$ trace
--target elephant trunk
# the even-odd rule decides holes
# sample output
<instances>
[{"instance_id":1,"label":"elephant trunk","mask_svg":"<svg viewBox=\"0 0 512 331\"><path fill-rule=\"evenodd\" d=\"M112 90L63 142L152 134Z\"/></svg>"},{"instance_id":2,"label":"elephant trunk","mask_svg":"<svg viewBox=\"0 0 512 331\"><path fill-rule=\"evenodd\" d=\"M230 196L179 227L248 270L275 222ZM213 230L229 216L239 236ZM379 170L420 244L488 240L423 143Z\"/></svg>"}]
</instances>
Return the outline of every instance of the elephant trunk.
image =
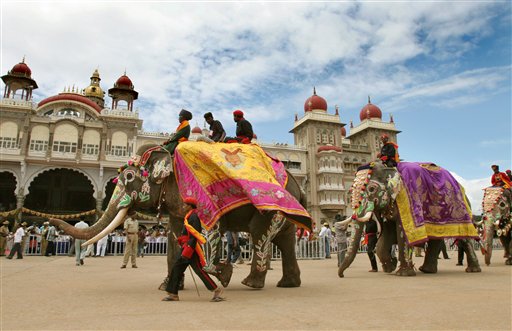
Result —
<instances>
[{"instance_id":1,"label":"elephant trunk","mask_svg":"<svg viewBox=\"0 0 512 331\"><path fill-rule=\"evenodd\" d=\"M485 263L486 265L490 265L491 261L493 245L494 229L494 224L491 222L486 222L484 229L484 238L483 242L484 248Z\"/></svg>"},{"instance_id":2,"label":"elephant trunk","mask_svg":"<svg viewBox=\"0 0 512 331\"><path fill-rule=\"evenodd\" d=\"M98 221L91 226L87 228L81 229L75 227L62 220L53 218L49 219L50 224L54 225L62 230L67 234L77 239L89 239L93 237L99 233L108 226L117 214L117 206L121 199L123 195L118 193L121 189L117 185L112 196L117 198L110 201L108 206L106 210Z\"/></svg>"},{"instance_id":3,"label":"elephant trunk","mask_svg":"<svg viewBox=\"0 0 512 331\"><path fill-rule=\"evenodd\" d=\"M351 264L354 260L360 245L361 238L363 231L364 225L360 222L354 223L354 229L351 237L351 241L346 254L345 258L339 268L338 273L339 277L344 277L343 273Z\"/></svg>"}]
</instances>

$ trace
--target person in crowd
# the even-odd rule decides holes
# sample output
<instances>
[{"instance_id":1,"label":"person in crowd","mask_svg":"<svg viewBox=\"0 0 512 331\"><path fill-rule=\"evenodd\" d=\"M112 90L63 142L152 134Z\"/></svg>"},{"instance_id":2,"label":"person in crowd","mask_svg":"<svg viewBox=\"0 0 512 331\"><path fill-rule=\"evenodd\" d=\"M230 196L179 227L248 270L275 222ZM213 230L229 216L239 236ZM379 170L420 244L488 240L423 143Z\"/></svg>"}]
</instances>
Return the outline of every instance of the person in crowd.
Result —
<instances>
[{"instance_id":1,"label":"person in crowd","mask_svg":"<svg viewBox=\"0 0 512 331\"><path fill-rule=\"evenodd\" d=\"M47 243L47 247L45 251L45 256L56 255L56 241L58 234L56 228L52 225L50 225L47 232L46 237Z\"/></svg>"},{"instance_id":2,"label":"person in crowd","mask_svg":"<svg viewBox=\"0 0 512 331\"><path fill-rule=\"evenodd\" d=\"M98 257L104 257L106 252L107 245L109 237L109 235L107 235L103 237L97 242L96 255Z\"/></svg>"},{"instance_id":3,"label":"person in crowd","mask_svg":"<svg viewBox=\"0 0 512 331\"><path fill-rule=\"evenodd\" d=\"M237 143L250 144L254 136L253 129L251 123L244 118L244 113L240 110L236 110L233 112L234 120L237 124L236 129L236 137L226 137L224 142L231 143Z\"/></svg>"},{"instance_id":4,"label":"person in crowd","mask_svg":"<svg viewBox=\"0 0 512 331\"><path fill-rule=\"evenodd\" d=\"M375 255L375 250L378 239L378 224L375 220L371 219L365 223L365 241L367 244L367 253L371 264L371 268L368 272L378 272L377 262Z\"/></svg>"},{"instance_id":5,"label":"person in crowd","mask_svg":"<svg viewBox=\"0 0 512 331\"><path fill-rule=\"evenodd\" d=\"M144 249L145 245L146 233L147 231L141 226L139 227L138 236L138 244L137 257L139 257L143 258L144 256Z\"/></svg>"},{"instance_id":6,"label":"person in crowd","mask_svg":"<svg viewBox=\"0 0 512 331\"><path fill-rule=\"evenodd\" d=\"M323 224L324 226L319 233L319 237L324 241L325 252L325 256L326 260L331 258L330 249L330 245L332 234L332 232L327 221Z\"/></svg>"},{"instance_id":7,"label":"person in crowd","mask_svg":"<svg viewBox=\"0 0 512 331\"><path fill-rule=\"evenodd\" d=\"M192 118L192 113L184 109L182 109L179 114L179 118L178 119L180 123L175 132L167 141L163 143L163 147L173 155L176 147L180 142L187 141L190 135L191 131L190 127L189 122Z\"/></svg>"},{"instance_id":8,"label":"person in crowd","mask_svg":"<svg viewBox=\"0 0 512 331\"><path fill-rule=\"evenodd\" d=\"M48 244L47 236L49 228L49 224L51 224L47 221L43 223L43 225L40 230L41 236L41 252L40 250L41 255L45 255Z\"/></svg>"},{"instance_id":9,"label":"person in crowd","mask_svg":"<svg viewBox=\"0 0 512 331\"><path fill-rule=\"evenodd\" d=\"M76 266L79 266L84 264L84 260L86 253L86 248L82 248L82 246L81 245L86 241L82 239L75 239L74 243L75 249L76 262ZM85 222L83 217L81 217L79 222L75 224L75 227L79 229L84 229L89 227L89 225Z\"/></svg>"},{"instance_id":10,"label":"person in crowd","mask_svg":"<svg viewBox=\"0 0 512 331\"><path fill-rule=\"evenodd\" d=\"M226 264L231 263L236 263L239 258L241 254L241 250L239 242L239 236L238 232L226 231L227 247L227 257L225 262Z\"/></svg>"},{"instance_id":11,"label":"person in crowd","mask_svg":"<svg viewBox=\"0 0 512 331\"><path fill-rule=\"evenodd\" d=\"M209 138L213 140L215 142L223 142L226 136L226 133L220 121L214 119L212 114L210 111L203 115L206 121L209 125L210 133Z\"/></svg>"},{"instance_id":12,"label":"person in crowd","mask_svg":"<svg viewBox=\"0 0 512 331\"><path fill-rule=\"evenodd\" d=\"M128 212L128 216L124 223L124 229L126 233L126 240L125 251L121 268L122 269L126 268L129 258L131 257L132 268L137 268L136 261L137 254L138 232L139 227L138 222L135 218L136 214L135 210L131 209Z\"/></svg>"},{"instance_id":13,"label":"person in crowd","mask_svg":"<svg viewBox=\"0 0 512 331\"><path fill-rule=\"evenodd\" d=\"M5 254L6 246L7 242L7 238L9 234L9 230L8 225L9 227L9 221L6 220L2 222L2 226L0 228L0 256L4 256Z\"/></svg>"},{"instance_id":14,"label":"person in crowd","mask_svg":"<svg viewBox=\"0 0 512 331\"><path fill-rule=\"evenodd\" d=\"M23 258L23 254L21 244L26 231L25 230L27 226L27 222L22 222L16 231L14 235L14 244L11 250L9 255L5 258L10 259L12 259L15 253L17 254L17 259L21 259Z\"/></svg>"},{"instance_id":15,"label":"person in crowd","mask_svg":"<svg viewBox=\"0 0 512 331\"><path fill-rule=\"evenodd\" d=\"M338 261L337 266L340 267L344 260L348 245L347 231L348 225L346 224L342 224L342 220L334 223L336 242L337 240L338 257Z\"/></svg>"},{"instance_id":16,"label":"person in crowd","mask_svg":"<svg viewBox=\"0 0 512 331\"><path fill-rule=\"evenodd\" d=\"M389 141L389 136L386 134L382 134L380 138L383 145L382 145L380 153L376 156L382 161L382 163L389 167L396 167L398 162L399 162L398 145L394 143Z\"/></svg>"},{"instance_id":17,"label":"person in crowd","mask_svg":"<svg viewBox=\"0 0 512 331\"><path fill-rule=\"evenodd\" d=\"M184 209L187 214L184 219L184 225L182 235L178 238L178 242L181 247L179 255L172 269L170 277L166 289L168 296L163 298L162 301L179 301L178 292L181 280L184 278L184 272L189 265L201 280L208 290L213 291L214 295L211 301L216 302L225 300L221 295L223 290L218 287L213 279L203 269L206 263L203 251L201 245L205 243L206 239L201 233L201 222L197 213L197 200L191 196L184 199Z\"/></svg>"}]
</instances>

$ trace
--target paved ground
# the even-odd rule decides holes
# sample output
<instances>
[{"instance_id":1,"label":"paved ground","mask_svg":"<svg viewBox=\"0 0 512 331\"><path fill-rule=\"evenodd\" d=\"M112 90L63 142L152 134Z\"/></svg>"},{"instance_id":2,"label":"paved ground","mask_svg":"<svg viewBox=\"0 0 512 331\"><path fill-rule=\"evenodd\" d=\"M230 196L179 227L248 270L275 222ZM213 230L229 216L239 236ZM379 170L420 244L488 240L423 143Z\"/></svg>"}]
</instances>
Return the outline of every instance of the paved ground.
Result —
<instances>
[{"instance_id":1,"label":"paved ground","mask_svg":"<svg viewBox=\"0 0 512 331\"><path fill-rule=\"evenodd\" d=\"M138 261L139 269L119 269L122 257L87 258L85 266L76 267L72 257L26 257L22 260L0 258L1 274L1 330L231 330L367 330L374 329L397 330L425 329L434 330L511 330L511 267L503 265L502 251L496 251L493 257L493 264L477 274L464 273L463 267L455 266L454 252L450 252L451 260L440 260L440 272L434 276L420 273L415 277L404 278L382 273L368 273L369 263L367 255L359 255L343 279L338 278L335 259L328 260L300 261L303 285L299 288L283 289L274 287L281 274L280 262L272 262L274 270L269 271L265 289L252 290L239 283L248 273L248 265L240 265L235 269L231 284L225 291L227 302L209 303L211 294L199 283L199 298L187 270L186 290L180 292L181 302L162 302L165 293L156 289L166 272L165 257L146 257Z\"/></svg>"}]
</instances>

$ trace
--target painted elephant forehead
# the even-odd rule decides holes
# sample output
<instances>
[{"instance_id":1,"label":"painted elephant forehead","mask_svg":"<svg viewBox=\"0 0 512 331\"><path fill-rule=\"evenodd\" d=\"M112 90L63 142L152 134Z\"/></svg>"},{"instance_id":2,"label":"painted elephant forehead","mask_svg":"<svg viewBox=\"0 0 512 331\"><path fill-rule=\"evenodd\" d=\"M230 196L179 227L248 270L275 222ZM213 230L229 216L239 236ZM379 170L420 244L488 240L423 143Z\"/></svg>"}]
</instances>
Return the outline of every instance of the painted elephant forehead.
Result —
<instances>
[{"instance_id":1,"label":"painted elephant forehead","mask_svg":"<svg viewBox=\"0 0 512 331\"><path fill-rule=\"evenodd\" d=\"M485 212L491 212L494 208L499 199L501 198L503 193L503 189L500 187L488 187L484 189L484 195L482 205L482 210Z\"/></svg>"},{"instance_id":2,"label":"painted elephant forehead","mask_svg":"<svg viewBox=\"0 0 512 331\"><path fill-rule=\"evenodd\" d=\"M242 205L251 204L261 211L282 211L304 227L311 228L311 217L297 199L284 188L287 182L287 175L282 163L272 159L257 145L228 144L220 143L209 144L204 142L185 142L179 144L175 152L175 166L177 183L182 199L193 195L198 201L198 212L203 224L207 229L212 227L219 218L226 213Z\"/></svg>"},{"instance_id":3,"label":"painted elephant forehead","mask_svg":"<svg viewBox=\"0 0 512 331\"><path fill-rule=\"evenodd\" d=\"M365 169L357 172L353 183L351 189L351 206L352 210L357 210L358 206L358 203L361 198L365 188L365 184L368 177L370 173L370 169Z\"/></svg>"}]
</instances>

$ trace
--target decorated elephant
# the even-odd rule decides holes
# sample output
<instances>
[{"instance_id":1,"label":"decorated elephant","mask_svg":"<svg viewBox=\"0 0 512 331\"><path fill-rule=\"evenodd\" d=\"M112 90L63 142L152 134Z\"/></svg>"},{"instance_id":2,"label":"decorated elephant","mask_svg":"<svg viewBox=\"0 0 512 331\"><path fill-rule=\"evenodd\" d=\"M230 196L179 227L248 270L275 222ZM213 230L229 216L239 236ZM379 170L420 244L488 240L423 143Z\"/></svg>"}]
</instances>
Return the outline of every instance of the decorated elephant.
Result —
<instances>
[{"instance_id":1,"label":"decorated elephant","mask_svg":"<svg viewBox=\"0 0 512 331\"><path fill-rule=\"evenodd\" d=\"M237 153L239 160L249 161L240 151L239 144L208 144L204 142L187 142L179 144L173 158L158 146L142 146L129 162L119 169L120 173L110 201L103 215L97 222L87 229L78 229L64 222L57 220L50 220L74 238L89 239L88 244L95 242L122 224L128 209L132 208L140 210L157 208L158 212L166 210L169 215L169 243L167 263L169 276L179 248L175 240L182 228L184 215L182 199L188 194L198 193L187 188L180 187L190 185L193 180L184 177L183 170L173 172L173 160L175 165L187 154L192 162L191 169L206 164L207 153L214 153L213 149L222 147L225 152L216 164L227 162L230 166L234 160L233 154ZM209 224L214 231L210 231L210 242L220 243L220 234L226 231L246 232L251 235L253 243L253 257L250 273L241 283L253 288L263 288L270 260L272 242L281 250L283 274L276 286L281 287L298 287L301 283L300 272L295 253L295 236L297 219L307 228L311 226L311 218L299 203L305 204L305 196L299 185L292 175L285 172L287 179L285 189L278 185L272 187L273 191L269 193L268 209L261 211L242 197L214 216L207 214L211 210L199 199L198 212L201 219L216 220L215 225ZM218 263L219 258L212 257L209 261L215 261L216 265L210 266L210 270L219 278L224 286L228 285L233 267L229 264ZM304 212L300 215L293 215L293 211L280 209L272 204L278 198L293 200ZM218 205L222 199L228 199L229 192L237 192L232 185L223 185L227 191L224 196L215 191L209 193L209 197L215 196ZM206 175L218 176L216 168L206 169ZM193 144L200 146L192 153L183 152L185 147L197 146ZM196 188L204 193L208 189L204 186ZM165 289L166 278L159 289ZM243 165L237 164L237 169L241 169Z\"/></svg>"},{"instance_id":2,"label":"decorated elephant","mask_svg":"<svg viewBox=\"0 0 512 331\"><path fill-rule=\"evenodd\" d=\"M508 189L493 186L484 189L484 195L482 205L482 220L477 224L482 227L481 236L482 241L481 250L485 257L485 264L490 266L493 246L493 240L495 232L500 240L504 249L505 264L512 265L512 258L511 254L512 244L512 221L510 209L511 193Z\"/></svg>"},{"instance_id":3,"label":"decorated elephant","mask_svg":"<svg viewBox=\"0 0 512 331\"><path fill-rule=\"evenodd\" d=\"M472 222L470 208L463 189L447 171L433 164L404 162L399 163L396 168L384 166L379 161L359 168L351 190L353 215L342 222L346 224L353 223L352 239L345 258L338 271L339 277L344 277L344 272L353 261L359 248L364 223L373 218L380 224L381 233L376 250L384 271L389 273L395 270L397 262L391 255L392 244L398 244L398 258L400 265L396 275L403 276L415 276L412 258L413 247L427 244L425 259L419 270L425 273L436 273L438 257L443 238L452 237L462 241L468 260L467 272L481 272L478 260L471 244L472 238L479 238Z\"/></svg>"}]
</instances>

